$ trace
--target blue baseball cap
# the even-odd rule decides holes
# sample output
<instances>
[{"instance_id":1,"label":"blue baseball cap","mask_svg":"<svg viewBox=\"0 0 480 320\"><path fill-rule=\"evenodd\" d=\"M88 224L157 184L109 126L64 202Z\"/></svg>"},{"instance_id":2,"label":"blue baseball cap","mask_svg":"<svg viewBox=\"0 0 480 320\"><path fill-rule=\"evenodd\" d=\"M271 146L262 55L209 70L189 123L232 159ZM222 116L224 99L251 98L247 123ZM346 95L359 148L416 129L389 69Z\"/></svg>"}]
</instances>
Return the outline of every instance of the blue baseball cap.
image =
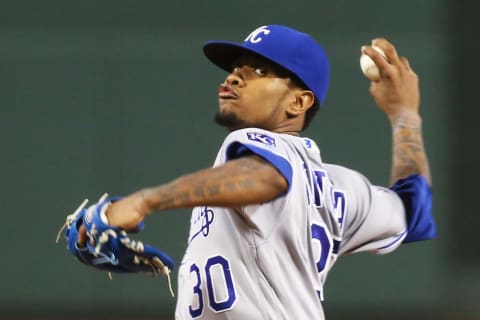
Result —
<instances>
[{"instance_id":1,"label":"blue baseball cap","mask_svg":"<svg viewBox=\"0 0 480 320\"><path fill-rule=\"evenodd\" d=\"M329 63L328 58L323 48L309 35L288 27L279 25L269 25L259 27L249 34L242 44L230 41L209 41L204 44L203 49L204 53L209 60L221 68L228 72L232 71L234 61L243 53L248 52L252 52L270 60L280 66L294 74L304 83L307 88L313 92L320 105L323 105L327 92L329 80Z\"/></svg>"}]
</instances>

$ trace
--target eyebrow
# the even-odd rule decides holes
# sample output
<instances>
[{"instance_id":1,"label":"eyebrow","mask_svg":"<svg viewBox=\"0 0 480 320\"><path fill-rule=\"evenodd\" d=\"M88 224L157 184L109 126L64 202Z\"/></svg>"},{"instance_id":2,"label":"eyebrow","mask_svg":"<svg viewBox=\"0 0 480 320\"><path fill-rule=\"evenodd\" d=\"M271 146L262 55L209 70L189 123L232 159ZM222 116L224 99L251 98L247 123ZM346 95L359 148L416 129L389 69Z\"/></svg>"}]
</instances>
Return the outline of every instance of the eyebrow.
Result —
<instances>
[{"instance_id":1,"label":"eyebrow","mask_svg":"<svg viewBox=\"0 0 480 320\"><path fill-rule=\"evenodd\" d=\"M275 64L266 58L254 53L244 53L239 56L233 61L233 65L244 64L253 66L262 65L270 67L273 69L275 66Z\"/></svg>"},{"instance_id":2,"label":"eyebrow","mask_svg":"<svg viewBox=\"0 0 480 320\"><path fill-rule=\"evenodd\" d=\"M238 57L232 64L232 68L243 65L247 65L254 68L259 67L265 67L268 71L273 73L280 78L292 78L292 73L288 70L269 60L261 56L253 54L245 54Z\"/></svg>"}]
</instances>

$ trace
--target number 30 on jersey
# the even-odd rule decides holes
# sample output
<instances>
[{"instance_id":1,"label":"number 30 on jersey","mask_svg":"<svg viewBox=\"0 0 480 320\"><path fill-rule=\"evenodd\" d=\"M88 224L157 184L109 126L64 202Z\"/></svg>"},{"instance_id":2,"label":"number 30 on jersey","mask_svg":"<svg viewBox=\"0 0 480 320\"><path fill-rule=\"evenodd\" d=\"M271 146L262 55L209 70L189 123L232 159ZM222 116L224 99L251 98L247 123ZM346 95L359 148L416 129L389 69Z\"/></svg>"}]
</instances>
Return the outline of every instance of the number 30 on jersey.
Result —
<instances>
[{"instance_id":1,"label":"number 30 on jersey","mask_svg":"<svg viewBox=\"0 0 480 320\"><path fill-rule=\"evenodd\" d=\"M214 311L219 312L231 309L237 298L231 273L229 261L225 258L219 255L209 258L205 264L205 266L199 266L195 263L190 266L190 275L194 280L194 284L193 291L197 298L195 305L189 305L189 312L193 319L202 315L205 307L205 297L208 296L208 306ZM206 280L206 288L202 283L202 279Z\"/></svg>"}]
</instances>

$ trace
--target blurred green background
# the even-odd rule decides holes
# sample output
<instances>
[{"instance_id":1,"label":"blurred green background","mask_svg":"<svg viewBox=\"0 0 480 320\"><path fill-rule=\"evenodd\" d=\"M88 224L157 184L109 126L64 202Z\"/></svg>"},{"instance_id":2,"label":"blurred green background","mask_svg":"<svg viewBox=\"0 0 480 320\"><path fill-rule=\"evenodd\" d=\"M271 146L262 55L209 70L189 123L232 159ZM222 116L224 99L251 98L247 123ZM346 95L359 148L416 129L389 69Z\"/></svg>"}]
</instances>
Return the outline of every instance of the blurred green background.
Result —
<instances>
[{"instance_id":1,"label":"blurred green background","mask_svg":"<svg viewBox=\"0 0 480 320\"><path fill-rule=\"evenodd\" d=\"M325 306L328 319L479 319L480 262L476 227L480 222L474 206L479 175L476 171L479 162L477 118L480 112L475 110L479 59L474 55L478 47L477 22L466 1L428 0L381 1L372 0L278 1L90 1L16 0L0 2L0 65L1 213L2 217L0 279L0 317L12 319L28 318L73 319L98 314L100 318L172 319L175 300L169 296L166 279L116 275L110 282L105 274L83 266L74 260L62 243L55 245L54 239L67 214L71 213L85 197L94 201L104 192L122 195L143 187L162 183L185 173L210 166L226 132L211 121L216 108L216 88L226 75L206 61L201 51L202 42L213 39L242 40L252 29L265 24L286 24L312 34L323 45L330 57L332 76L326 104L306 133L319 143L325 161L338 163L363 172L376 184L387 185L390 167L390 128L387 120L376 108L368 92L369 82L362 76L358 63L360 46L381 35L391 40L420 75L425 138L433 174L435 199L434 210L440 235L435 241L406 245L388 256L357 255L341 258L327 281ZM186 243L190 210L162 212L149 218L142 238L161 247L179 263Z\"/></svg>"}]
</instances>

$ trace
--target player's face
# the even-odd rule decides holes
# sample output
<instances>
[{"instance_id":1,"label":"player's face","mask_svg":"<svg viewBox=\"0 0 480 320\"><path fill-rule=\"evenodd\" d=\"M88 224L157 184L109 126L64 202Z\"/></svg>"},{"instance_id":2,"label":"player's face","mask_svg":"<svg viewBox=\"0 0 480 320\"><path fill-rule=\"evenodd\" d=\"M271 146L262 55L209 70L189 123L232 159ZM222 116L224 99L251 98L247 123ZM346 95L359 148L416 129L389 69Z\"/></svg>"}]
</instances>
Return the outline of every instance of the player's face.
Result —
<instances>
[{"instance_id":1,"label":"player's face","mask_svg":"<svg viewBox=\"0 0 480 320\"><path fill-rule=\"evenodd\" d=\"M294 89L288 76L285 71L269 61L265 59L252 54L245 54L235 62L231 72L220 86L218 95L219 99L219 109L215 119L217 123L226 127L230 130L235 130L247 127L257 127L272 131L281 131L282 124L287 120L287 114L285 110L289 103L295 102Z\"/></svg>"}]
</instances>

